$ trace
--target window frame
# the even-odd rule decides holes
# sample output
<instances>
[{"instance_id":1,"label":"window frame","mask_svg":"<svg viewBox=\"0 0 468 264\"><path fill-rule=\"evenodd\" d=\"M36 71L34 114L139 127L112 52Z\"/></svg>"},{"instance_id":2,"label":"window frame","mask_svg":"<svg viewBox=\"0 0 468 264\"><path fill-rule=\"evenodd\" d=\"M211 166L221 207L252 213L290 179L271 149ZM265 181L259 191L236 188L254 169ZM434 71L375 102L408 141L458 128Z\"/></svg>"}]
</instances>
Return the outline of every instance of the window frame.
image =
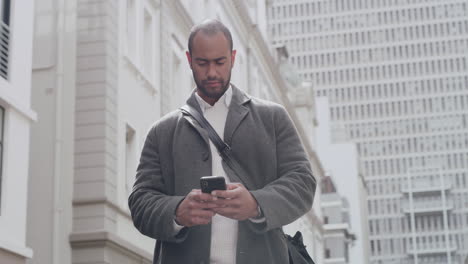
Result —
<instances>
[{"instance_id":1,"label":"window frame","mask_svg":"<svg viewBox=\"0 0 468 264\"><path fill-rule=\"evenodd\" d=\"M5 109L1 104L0 107L0 217L2 213L2 197L3 191L2 193L3 187L2 183L3 181L3 167L4 141L5 113Z\"/></svg>"}]
</instances>

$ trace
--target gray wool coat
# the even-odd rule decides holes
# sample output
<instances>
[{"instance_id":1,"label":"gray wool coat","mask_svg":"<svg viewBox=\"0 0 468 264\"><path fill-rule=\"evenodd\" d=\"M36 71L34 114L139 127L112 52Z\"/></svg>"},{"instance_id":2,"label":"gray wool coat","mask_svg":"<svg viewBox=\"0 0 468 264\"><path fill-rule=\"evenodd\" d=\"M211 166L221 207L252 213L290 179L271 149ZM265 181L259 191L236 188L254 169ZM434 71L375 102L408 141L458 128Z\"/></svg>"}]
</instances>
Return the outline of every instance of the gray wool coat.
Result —
<instances>
[{"instance_id":1,"label":"gray wool coat","mask_svg":"<svg viewBox=\"0 0 468 264\"><path fill-rule=\"evenodd\" d=\"M288 263L287 244L282 232L282 226L291 223L311 209L316 186L316 181L312 174L310 164L297 132L285 109L280 105L251 97L232 85L233 95L229 109L224 134L224 141L231 146L233 156L248 174L238 178L223 161L223 167L232 181L242 182L258 202L266 219L264 223L257 224L247 220L239 222L237 250L237 263L241 264L276 263L281 264ZM160 261L164 264L174 264L185 263L208 264L210 252L211 225L206 225L184 228L176 235L173 226L176 208L182 200L192 189L199 188L199 180L201 176L211 175L211 155L207 133L194 121L177 110L164 116L150 129L144 144L133 190L129 198L129 204L134 224L142 234L163 241ZM186 103L201 110L193 93Z\"/></svg>"}]
</instances>

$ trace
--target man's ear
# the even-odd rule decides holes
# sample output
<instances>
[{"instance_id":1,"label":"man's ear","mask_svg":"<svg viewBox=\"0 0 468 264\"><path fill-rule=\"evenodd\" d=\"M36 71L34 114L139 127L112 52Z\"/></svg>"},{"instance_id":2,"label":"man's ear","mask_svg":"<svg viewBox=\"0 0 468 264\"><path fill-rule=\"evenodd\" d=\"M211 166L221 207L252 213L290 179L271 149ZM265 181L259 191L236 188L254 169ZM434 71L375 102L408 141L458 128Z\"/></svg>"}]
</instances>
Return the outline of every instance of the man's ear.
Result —
<instances>
[{"instance_id":1,"label":"man's ear","mask_svg":"<svg viewBox=\"0 0 468 264\"><path fill-rule=\"evenodd\" d=\"M191 55L189 51L186 51L186 56L190 67L192 70L192 59Z\"/></svg>"},{"instance_id":2,"label":"man's ear","mask_svg":"<svg viewBox=\"0 0 468 264\"><path fill-rule=\"evenodd\" d=\"M236 50L232 50L231 55L231 65L232 63L231 67L231 69L234 65L236 53Z\"/></svg>"}]
</instances>

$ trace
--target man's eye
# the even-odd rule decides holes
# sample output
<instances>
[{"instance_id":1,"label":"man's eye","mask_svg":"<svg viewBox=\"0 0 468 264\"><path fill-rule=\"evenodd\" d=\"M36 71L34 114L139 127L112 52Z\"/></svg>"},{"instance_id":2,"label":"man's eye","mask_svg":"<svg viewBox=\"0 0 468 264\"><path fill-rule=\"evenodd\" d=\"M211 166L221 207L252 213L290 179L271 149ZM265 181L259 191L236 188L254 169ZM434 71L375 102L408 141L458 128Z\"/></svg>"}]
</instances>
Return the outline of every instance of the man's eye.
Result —
<instances>
[{"instance_id":1,"label":"man's eye","mask_svg":"<svg viewBox=\"0 0 468 264\"><path fill-rule=\"evenodd\" d=\"M202 67L208 65L207 63L197 63L199 64L197 65Z\"/></svg>"},{"instance_id":2,"label":"man's eye","mask_svg":"<svg viewBox=\"0 0 468 264\"><path fill-rule=\"evenodd\" d=\"M226 62L224 61L217 61L216 64L218 65L222 65Z\"/></svg>"}]
</instances>

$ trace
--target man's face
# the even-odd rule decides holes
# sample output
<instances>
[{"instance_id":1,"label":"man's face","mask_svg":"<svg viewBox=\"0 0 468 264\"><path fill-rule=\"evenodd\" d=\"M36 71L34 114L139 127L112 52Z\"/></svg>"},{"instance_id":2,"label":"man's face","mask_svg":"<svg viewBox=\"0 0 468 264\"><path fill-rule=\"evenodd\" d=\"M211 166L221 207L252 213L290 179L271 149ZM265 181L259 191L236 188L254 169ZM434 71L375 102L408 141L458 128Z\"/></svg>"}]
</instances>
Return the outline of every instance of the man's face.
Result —
<instances>
[{"instance_id":1,"label":"man's face","mask_svg":"<svg viewBox=\"0 0 468 264\"><path fill-rule=\"evenodd\" d=\"M192 70L194 79L196 83L199 96L212 105L222 96L229 86L232 68L234 63L236 51L235 50L231 51L228 41L222 32L219 32L213 35L206 34L200 31L195 36L193 40L192 53L186 52L188 61Z\"/></svg>"}]
</instances>

